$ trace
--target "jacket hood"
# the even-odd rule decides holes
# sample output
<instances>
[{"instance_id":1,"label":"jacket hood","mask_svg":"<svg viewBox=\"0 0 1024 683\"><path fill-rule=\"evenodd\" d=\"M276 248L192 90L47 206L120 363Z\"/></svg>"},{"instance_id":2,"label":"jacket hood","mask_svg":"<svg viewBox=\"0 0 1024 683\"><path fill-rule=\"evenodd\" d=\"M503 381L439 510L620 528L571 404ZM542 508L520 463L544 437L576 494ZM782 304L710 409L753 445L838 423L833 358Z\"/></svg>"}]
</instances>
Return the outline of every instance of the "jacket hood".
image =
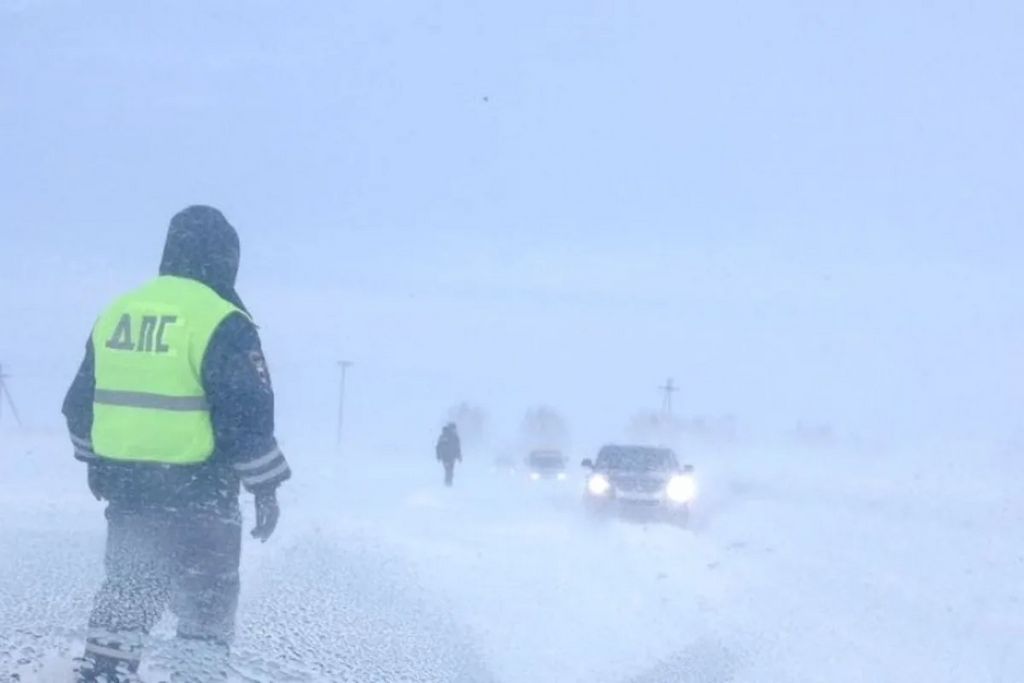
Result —
<instances>
[{"instance_id":1,"label":"jacket hood","mask_svg":"<svg viewBox=\"0 0 1024 683\"><path fill-rule=\"evenodd\" d=\"M246 309L235 289L236 280L240 259L240 243L237 233L220 211L208 206L190 206L174 216L170 222L159 271L160 275L188 278L201 282L215 291L218 295L242 309Z\"/></svg>"}]
</instances>

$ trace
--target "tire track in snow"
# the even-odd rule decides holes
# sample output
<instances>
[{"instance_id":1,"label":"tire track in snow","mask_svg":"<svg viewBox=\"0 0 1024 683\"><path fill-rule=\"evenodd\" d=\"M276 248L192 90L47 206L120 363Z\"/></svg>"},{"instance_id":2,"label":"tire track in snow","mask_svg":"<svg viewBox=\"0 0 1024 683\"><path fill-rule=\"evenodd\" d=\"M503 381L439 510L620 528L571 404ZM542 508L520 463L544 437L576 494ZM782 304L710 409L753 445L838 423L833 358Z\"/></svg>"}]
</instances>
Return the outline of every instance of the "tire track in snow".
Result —
<instances>
[{"instance_id":1,"label":"tire track in snow","mask_svg":"<svg viewBox=\"0 0 1024 683\"><path fill-rule=\"evenodd\" d=\"M470 635L436 605L424 598L415 578L402 562L384 553L364 538L349 536L338 539L306 533L262 565L259 577L246 576L249 587L240 609L240 633L234 650L237 670L258 680L291 681L425 682L484 683L493 680L476 651Z\"/></svg>"}]
</instances>

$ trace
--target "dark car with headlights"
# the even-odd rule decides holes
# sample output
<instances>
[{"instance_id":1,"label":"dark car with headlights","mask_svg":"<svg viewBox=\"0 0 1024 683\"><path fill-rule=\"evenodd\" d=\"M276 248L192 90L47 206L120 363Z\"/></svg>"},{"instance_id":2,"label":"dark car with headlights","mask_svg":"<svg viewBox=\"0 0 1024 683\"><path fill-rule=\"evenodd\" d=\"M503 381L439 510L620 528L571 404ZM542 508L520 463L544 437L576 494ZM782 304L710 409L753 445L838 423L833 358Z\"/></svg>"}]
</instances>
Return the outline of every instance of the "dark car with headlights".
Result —
<instances>
[{"instance_id":1,"label":"dark car with headlights","mask_svg":"<svg viewBox=\"0 0 1024 683\"><path fill-rule=\"evenodd\" d=\"M595 461L586 459L580 464L591 471L587 478L584 494L584 501L589 510L595 513L616 513L647 518L658 518L682 524L688 521L690 508L698 492L692 465L681 465L672 449L626 445L607 445L600 450Z\"/></svg>"},{"instance_id":2,"label":"dark car with headlights","mask_svg":"<svg viewBox=\"0 0 1024 683\"><path fill-rule=\"evenodd\" d=\"M527 457L525 462L530 480L535 481L550 479L562 481L566 479L567 475L566 468L567 460L561 451L549 449L533 450Z\"/></svg>"}]
</instances>

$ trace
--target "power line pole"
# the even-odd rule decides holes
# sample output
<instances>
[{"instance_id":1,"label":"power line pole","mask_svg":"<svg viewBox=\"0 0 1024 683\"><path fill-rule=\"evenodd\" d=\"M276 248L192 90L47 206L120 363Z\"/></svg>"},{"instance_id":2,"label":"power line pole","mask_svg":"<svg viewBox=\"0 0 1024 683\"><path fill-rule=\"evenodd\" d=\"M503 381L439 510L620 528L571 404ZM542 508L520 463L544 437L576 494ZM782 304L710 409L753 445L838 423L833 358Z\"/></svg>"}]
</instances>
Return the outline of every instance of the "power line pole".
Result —
<instances>
[{"instance_id":1,"label":"power line pole","mask_svg":"<svg viewBox=\"0 0 1024 683\"><path fill-rule=\"evenodd\" d=\"M5 398L19 428L23 426L12 396L5 381L11 376L4 373L2 364L0 364L0 418L2 418L2 409L3 401Z\"/></svg>"},{"instance_id":2,"label":"power line pole","mask_svg":"<svg viewBox=\"0 0 1024 683\"><path fill-rule=\"evenodd\" d=\"M336 443L336 448L340 453L342 439L344 419L344 409L347 371L353 364L351 361L343 360L338 362L338 366L341 370L337 424Z\"/></svg>"},{"instance_id":3,"label":"power line pole","mask_svg":"<svg viewBox=\"0 0 1024 683\"><path fill-rule=\"evenodd\" d=\"M662 413L671 417L673 410L673 394L679 391L679 388L674 384L674 380L670 376L665 385L660 386L659 389L662 393Z\"/></svg>"}]
</instances>

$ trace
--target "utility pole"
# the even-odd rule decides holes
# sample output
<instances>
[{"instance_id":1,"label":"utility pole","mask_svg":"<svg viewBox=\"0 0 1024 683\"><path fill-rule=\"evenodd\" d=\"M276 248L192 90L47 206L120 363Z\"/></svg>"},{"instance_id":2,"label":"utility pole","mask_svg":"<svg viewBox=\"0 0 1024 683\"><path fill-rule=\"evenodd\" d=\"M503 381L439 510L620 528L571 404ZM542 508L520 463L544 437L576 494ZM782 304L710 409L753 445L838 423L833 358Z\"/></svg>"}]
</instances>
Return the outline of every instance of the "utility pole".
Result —
<instances>
[{"instance_id":1,"label":"utility pole","mask_svg":"<svg viewBox=\"0 0 1024 683\"><path fill-rule=\"evenodd\" d=\"M662 412L664 415L671 416L673 411L673 394L679 391L679 388L674 384L674 380L670 376L665 385L660 386L659 389L662 393Z\"/></svg>"},{"instance_id":2,"label":"utility pole","mask_svg":"<svg viewBox=\"0 0 1024 683\"><path fill-rule=\"evenodd\" d=\"M338 411L336 441L336 448L340 453L342 439L344 419L344 408L345 398L346 380L348 368L352 366L352 362L345 360L341 360L337 364L341 371Z\"/></svg>"},{"instance_id":3,"label":"utility pole","mask_svg":"<svg viewBox=\"0 0 1024 683\"><path fill-rule=\"evenodd\" d=\"M22 426L21 420L11 394L7 386L6 381L10 376L4 373L2 364L0 364L0 417L2 417L2 409L3 401L5 398L19 428Z\"/></svg>"}]
</instances>

